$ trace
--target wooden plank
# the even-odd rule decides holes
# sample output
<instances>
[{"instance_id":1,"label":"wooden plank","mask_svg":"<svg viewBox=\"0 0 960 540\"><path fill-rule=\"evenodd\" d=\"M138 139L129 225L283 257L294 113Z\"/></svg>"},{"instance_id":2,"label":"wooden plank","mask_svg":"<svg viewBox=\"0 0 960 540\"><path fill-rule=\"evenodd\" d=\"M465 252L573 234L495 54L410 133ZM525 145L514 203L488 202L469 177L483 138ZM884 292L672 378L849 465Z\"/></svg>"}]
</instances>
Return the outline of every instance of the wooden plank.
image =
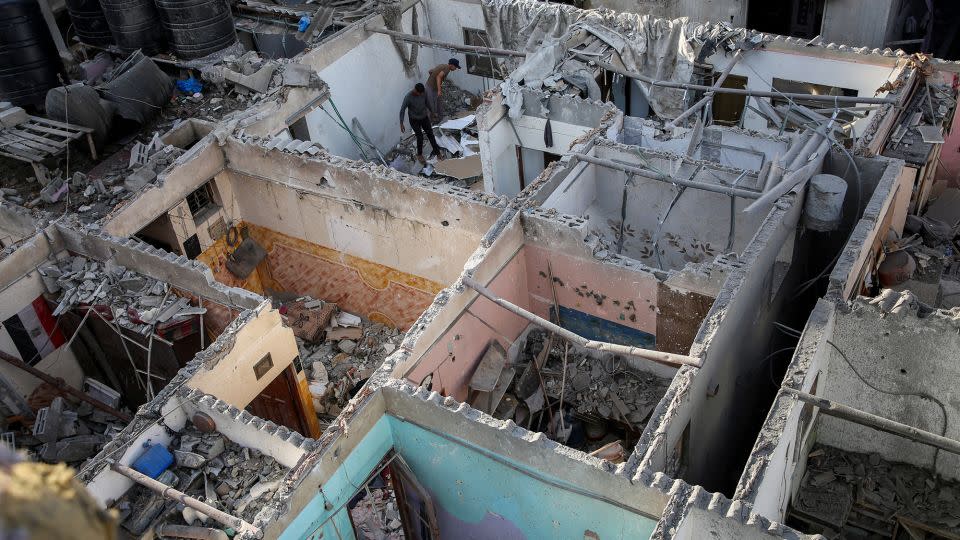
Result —
<instances>
[{"instance_id":1,"label":"wooden plank","mask_svg":"<svg viewBox=\"0 0 960 540\"><path fill-rule=\"evenodd\" d=\"M38 141L34 139L20 136L16 134L5 132L2 139L3 140L17 143L25 147L39 151L46 154L57 154L62 151L65 147L54 146L43 140Z\"/></svg>"},{"instance_id":2,"label":"wooden plank","mask_svg":"<svg viewBox=\"0 0 960 540\"><path fill-rule=\"evenodd\" d=\"M0 148L6 149L10 152L20 155L31 161L42 161L46 157L35 154L33 150L23 146L18 143L7 141L0 139Z\"/></svg>"},{"instance_id":3,"label":"wooden plank","mask_svg":"<svg viewBox=\"0 0 960 540\"><path fill-rule=\"evenodd\" d=\"M19 126L22 129L28 129L39 132L62 136L67 138L70 140L75 140L82 136L82 133L66 131L34 124L26 123Z\"/></svg>"},{"instance_id":4,"label":"wooden plank","mask_svg":"<svg viewBox=\"0 0 960 540\"><path fill-rule=\"evenodd\" d=\"M48 146L52 148L52 152L57 151L54 149L61 149L67 146L67 141L59 141L50 139L31 133L17 129L11 129L6 132Z\"/></svg>"},{"instance_id":5,"label":"wooden plank","mask_svg":"<svg viewBox=\"0 0 960 540\"><path fill-rule=\"evenodd\" d=\"M20 161L23 161L29 163L35 163L35 161L26 157L10 153L3 151L3 147L0 147L0 156L6 157Z\"/></svg>"},{"instance_id":6,"label":"wooden plank","mask_svg":"<svg viewBox=\"0 0 960 540\"><path fill-rule=\"evenodd\" d=\"M78 131L84 133L92 133L94 129L72 124L64 123L40 117L30 116L30 119L42 124L74 131Z\"/></svg>"}]
</instances>

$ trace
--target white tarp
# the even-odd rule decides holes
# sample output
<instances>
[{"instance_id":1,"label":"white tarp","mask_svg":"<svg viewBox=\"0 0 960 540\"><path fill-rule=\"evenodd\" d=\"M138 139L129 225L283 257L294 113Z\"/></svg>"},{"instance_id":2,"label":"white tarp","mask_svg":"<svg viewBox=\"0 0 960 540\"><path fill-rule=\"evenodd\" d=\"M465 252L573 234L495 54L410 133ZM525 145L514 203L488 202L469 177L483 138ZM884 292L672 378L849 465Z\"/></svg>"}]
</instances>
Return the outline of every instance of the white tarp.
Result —
<instances>
[{"instance_id":1,"label":"white tarp","mask_svg":"<svg viewBox=\"0 0 960 540\"><path fill-rule=\"evenodd\" d=\"M613 49L611 63L651 78L679 82L691 82L694 63L700 48L710 40L689 38L695 35L702 38L706 34L727 28L712 24L693 25L685 18L668 20L630 13L618 13L607 10L580 10L568 5L526 0L481 0L491 46L524 51L530 53L501 86L505 102L510 108L510 116L515 118L522 114L522 98L518 88L520 83L539 92L545 80L555 80L556 73L566 54L567 44L581 42L584 32L594 35ZM638 81L653 111L662 118L673 118L685 109L685 90L657 87ZM586 84L582 73L559 73L562 78Z\"/></svg>"}]
</instances>

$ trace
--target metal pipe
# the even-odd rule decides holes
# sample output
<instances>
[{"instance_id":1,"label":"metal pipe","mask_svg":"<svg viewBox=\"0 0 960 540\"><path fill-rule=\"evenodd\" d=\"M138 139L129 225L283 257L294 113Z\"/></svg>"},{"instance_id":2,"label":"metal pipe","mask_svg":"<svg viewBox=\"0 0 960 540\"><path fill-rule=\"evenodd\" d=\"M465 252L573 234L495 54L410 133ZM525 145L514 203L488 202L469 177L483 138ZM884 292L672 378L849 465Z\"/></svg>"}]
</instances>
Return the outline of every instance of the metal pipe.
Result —
<instances>
[{"instance_id":1,"label":"metal pipe","mask_svg":"<svg viewBox=\"0 0 960 540\"><path fill-rule=\"evenodd\" d=\"M642 168L627 165L581 153L569 153L568 155L576 157L578 160L620 171L629 174L634 174L656 180L672 183L681 186L688 187L750 199L757 199L762 196L760 192L716 184L710 184L679 179Z\"/></svg>"},{"instance_id":2,"label":"metal pipe","mask_svg":"<svg viewBox=\"0 0 960 540\"><path fill-rule=\"evenodd\" d=\"M700 100L669 123L666 127L671 128L675 128L684 120L689 116L700 110L704 106L713 99L717 88L721 88L723 84L736 64L743 58L743 49L738 49L729 65L724 70L714 84L711 90L707 91L706 95Z\"/></svg>"},{"instance_id":3,"label":"metal pipe","mask_svg":"<svg viewBox=\"0 0 960 540\"><path fill-rule=\"evenodd\" d=\"M585 348L622 355L641 358L676 367L683 365L701 368L702 362L697 358L636 347L589 340L519 307L497 296L491 291L472 278L466 276L461 280L466 286L476 291L482 296L509 311L545 329Z\"/></svg>"},{"instance_id":4,"label":"metal pipe","mask_svg":"<svg viewBox=\"0 0 960 540\"><path fill-rule=\"evenodd\" d=\"M198 511L224 525L233 528L238 534L245 533L251 534L256 538L263 538L263 531L238 517L233 516L215 508L167 485L159 481L149 477L127 466L115 462L111 464L111 470L123 475L168 499L180 502L186 506Z\"/></svg>"},{"instance_id":5,"label":"metal pipe","mask_svg":"<svg viewBox=\"0 0 960 540\"><path fill-rule=\"evenodd\" d=\"M158 536L164 536L202 540L229 540L229 537L223 530L211 528L179 525L167 523L162 523L155 526L155 531Z\"/></svg>"},{"instance_id":6,"label":"metal pipe","mask_svg":"<svg viewBox=\"0 0 960 540\"><path fill-rule=\"evenodd\" d=\"M0 358L10 364L32 375L53 386L63 393L71 396L88 403L94 407L103 411L125 422L130 422L132 417L107 405L79 390L67 384L60 378L56 378L28 365L21 360L0 350Z\"/></svg>"},{"instance_id":7,"label":"metal pipe","mask_svg":"<svg viewBox=\"0 0 960 540\"><path fill-rule=\"evenodd\" d=\"M404 33L377 27L365 27L365 31L379 33L391 36L401 40L434 47L465 52L481 53L502 56L526 57L527 53L519 51L479 46L464 45L451 42L447 42Z\"/></svg>"},{"instance_id":8,"label":"metal pipe","mask_svg":"<svg viewBox=\"0 0 960 540\"><path fill-rule=\"evenodd\" d=\"M637 79L655 86L692 90L713 91L722 93L760 97L767 97L794 100L820 101L831 103L895 104L899 102L896 98L846 96L815 95L811 94L753 90L752 89L716 88L709 86L686 83L658 80L633 72L625 70L591 56L574 51L570 51L576 56L589 62L593 62L602 68L622 75L626 77Z\"/></svg>"},{"instance_id":9,"label":"metal pipe","mask_svg":"<svg viewBox=\"0 0 960 540\"><path fill-rule=\"evenodd\" d=\"M903 437L907 439L958 455L960 455L960 445L958 441L863 411L788 387L783 387L784 392L795 396L801 401L812 405L818 408L822 414L848 420L858 424Z\"/></svg>"}]
</instances>

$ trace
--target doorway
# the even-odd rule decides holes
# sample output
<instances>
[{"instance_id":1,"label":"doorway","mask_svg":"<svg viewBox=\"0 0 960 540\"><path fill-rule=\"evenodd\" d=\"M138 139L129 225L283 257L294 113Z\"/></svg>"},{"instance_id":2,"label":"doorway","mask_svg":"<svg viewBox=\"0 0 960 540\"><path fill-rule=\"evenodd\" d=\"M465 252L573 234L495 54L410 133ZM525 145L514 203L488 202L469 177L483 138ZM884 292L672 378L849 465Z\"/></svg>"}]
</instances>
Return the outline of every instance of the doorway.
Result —
<instances>
[{"instance_id":1,"label":"doorway","mask_svg":"<svg viewBox=\"0 0 960 540\"><path fill-rule=\"evenodd\" d=\"M286 427L308 437L312 436L309 427L301 401L295 373L292 364L285 369L245 408L253 414L264 419Z\"/></svg>"}]
</instances>

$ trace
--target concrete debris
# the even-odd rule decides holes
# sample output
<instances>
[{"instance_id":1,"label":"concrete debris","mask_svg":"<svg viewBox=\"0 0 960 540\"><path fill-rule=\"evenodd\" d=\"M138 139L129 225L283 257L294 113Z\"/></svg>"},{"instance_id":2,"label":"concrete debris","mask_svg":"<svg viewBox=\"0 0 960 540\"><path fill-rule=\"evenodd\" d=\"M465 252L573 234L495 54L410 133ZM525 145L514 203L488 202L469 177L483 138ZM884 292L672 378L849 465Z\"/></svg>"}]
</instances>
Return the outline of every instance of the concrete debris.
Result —
<instances>
[{"instance_id":1,"label":"concrete debris","mask_svg":"<svg viewBox=\"0 0 960 540\"><path fill-rule=\"evenodd\" d=\"M879 455L851 452L817 444L808 456L806 472L789 514L803 521L829 525L830 529L844 538L883 536L890 537L898 522L921 523L927 531L957 531L960 526L960 482L946 480L918 467L902 463L889 462Z\"/></svg>"},{"instance_id":2,"label":"concrete debris","mask_svg":"<svg viewBox=\"0 0 960 540\"><path fill-rule=\"evenodd\" d=\"M175 295L166 283L134 272L109 260L104 263L78 256L64 259L58 263L41 266L39 271L51 293L63 291L58 300L59 304L54 311L55 316L77 307L92 309L106 320L143 335L148 335L206 312L205 308L189 306L189 300ZM55 280L56 290L49 287Z\"/></svg>"},{"instance_id":3,"label":"concrete debris","mask_svg":"<svg viewBox=\"0 0 960 540\"><path fill-rule=\"evenodd\" d=\"M362 493L361 497L350 509L350 515L358 533L358 538L385 540L401 540L405 538L396 498L394 492L382 477L378 475L370 483Z\"/></svg>"},{"instance_id":4,"label":"concrete debris","mask_svg":"<svg viewBox=\"0 0 960 540\"><path fill-rule=\"evenodd\" d=\"M65 463L75 466L96 454L104 444L113 438L126 425L113 417L93 408L89 403L82 402L78 405L66 400L62 397L56 396L45 406L36 409L32 426L22 420L9 421L5 435L14 442L15 447L25 452L35 459L50 463ZM31 404L37 402L31 397Z\"/></svg>"},{"instance_id":5,"label":"concrete debris","mask_svg":"<svg viewBox=\"0 0 960 540\"><path fill-rule=\"evenodd\" d=\"M176 434L168 448L177 457L174 465L159 476L158 480L231 514L251 522L277 489L288 470L273 458L256 449L243 447L218 432L204 433L189 423L180 433ZM157 495L138 485L128 491L114 505L121 515L120 524L133 534L140 534L160 521L184 525L200 525L208 522L208 517L187 507L180 511L163 512L164 508L175 511L177 504L160 496L158 509Z\"/></svg>"},{"instance_id":6,"label":"concrete debris","mask_svg":"<svg viewBox=\"0 0 960 540\"><path fill-rule=\"evenodd\" d=\"M12 128L22 123L26 122L29 118L29 116L25 110L19 107L12 107L7 109L0 111L0 127L7 128Z\"/></svg>"},{"instance_id":7,"label":"concrete debris","mask_svg":"<svg viewBox=\"0 0 960 540\"><path fill-rule=\"evenodd\" d=\"M547 339L545 330L532 329L527 336L517 361L518 374L507 389L502 402L493 404L495 416L501 419L512 419L518 424L537 431L542 422L548 435L572 447L589 451L620 438L615 435L616 430L642 431L644 423L669 386L672 379L632 369L623 358L608 356L592 358L571 346L566 355L566 375L564 379L564 346L558 342L553 342L548 355L539 367L539 376L534 365L534 358L540 358ZM564 425L545 425L549 415L555 417L554 424L559 424L559 415L554 408L550 414L541 414L536 421L534 415L546 407L540 387L541 376L550 403L559 403L563 386Z\"/></svg>"},{"instance_id":8,"label":"concrete debris","mask_svg":"<svg viewBox=\"0 0 960 540\"><path fill-rule=\"evenodd\" d=\"M329 316L323 311L329 325L322 329L323 341L317 339L309 341L302 338L297 327L293 327L300 350L300 355L304 365L309 367L309 386L317 413L324 417L335 417L346 404L360 384L377 368L381 365L386 357L397 349L403 337L402 332L379 323L372 323L352 314L337 311L335 304L325 303L318 309L331 311ZM300 317L302 312L287 308L288 325L293 317ZM308 304L314 300L307 298L284 306ZM292 316L291 311L298 314Z\"/></svg>"}]
</instances>

